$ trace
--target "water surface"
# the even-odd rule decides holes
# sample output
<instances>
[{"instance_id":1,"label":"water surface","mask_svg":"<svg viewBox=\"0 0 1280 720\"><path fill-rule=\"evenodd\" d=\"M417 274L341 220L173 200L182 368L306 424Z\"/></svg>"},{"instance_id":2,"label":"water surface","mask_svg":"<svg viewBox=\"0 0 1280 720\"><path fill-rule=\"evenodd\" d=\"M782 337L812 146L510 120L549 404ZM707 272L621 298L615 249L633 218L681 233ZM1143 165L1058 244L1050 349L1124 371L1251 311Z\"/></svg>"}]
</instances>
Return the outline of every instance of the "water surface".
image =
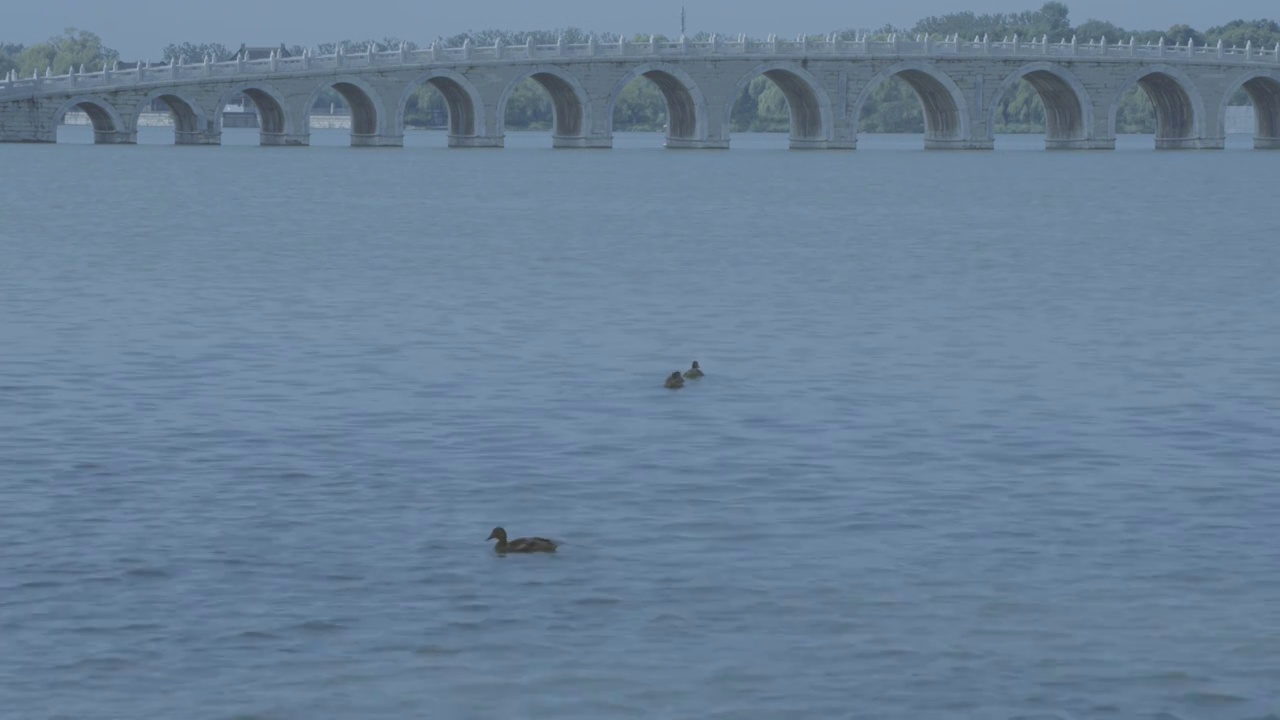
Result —
<instances>
[{"instance_id":1,"label":"water surface","mask_svg":"<svg viewBox=\"0 0 1280 720\"><path fill-rule=\"evenodd\" d=\"M87 128L66 128L59 146L0 146L0 704L12 718L581 718L1277 718L1280 713L1280 242L1275 211L1277 157L1234 137L1227 152L1154 153L1149 138L1123 138L1116 153L1043 153L1039 137L1000 138L997 152L922 153L919 137L863 137L858 152L786 152L783 136L737 136L731 152L663 152L658 134L621 136L614 151L551 151L547 134L514 134L503 151L447 151L442 133L411 133L403 150L346 149L342 132L314 132L312 148L257 148L255 131L227 131L223 148L172 147L170 131L144 128L139 147L86 147ZM483 539L494 525L564 541L557 556L496 558ZM662 378L697 358L709 376L677 393L661 389Z\"/></svg>"}]
</instances>

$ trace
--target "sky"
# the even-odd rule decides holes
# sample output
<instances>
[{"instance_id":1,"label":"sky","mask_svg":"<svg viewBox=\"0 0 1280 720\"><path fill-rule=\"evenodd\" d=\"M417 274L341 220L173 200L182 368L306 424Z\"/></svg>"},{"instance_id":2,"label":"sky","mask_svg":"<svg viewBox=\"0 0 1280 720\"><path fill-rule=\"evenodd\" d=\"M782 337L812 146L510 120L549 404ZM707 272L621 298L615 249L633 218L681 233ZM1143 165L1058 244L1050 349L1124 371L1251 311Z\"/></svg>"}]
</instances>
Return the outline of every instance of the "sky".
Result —
<instances>
[{"instance_id":1,"label":"sky","mask_svg":"<svg viewBox=\"0 0 1280 720\"><path fill-rule=\"evenodd\" d=\"M872 3L847 0L649 0L622 3L611 0L467 0L463 2L434 2L419 0L217 0L199 3L179 0L36 0L10 0L0 17L0 42L35 43L73 27L96 32L125 59L158 59L165 44L188 42L218 42L228 46L296 44L308 46L345 39L377 39L393 36L425 44L437 37L488 28L519 30L574 26L591 31L678 35L681 4L687 7L689 33L703 30L763 37L772 32L784 37L849 28L879 28L887 23L908 27L922 17L966 10L979 13L1033 10L1044 0L895 0ZM1071 21L1077 24L1091 18L1108 20L1128 29L1163 29L1182 22L1202 30L1237 18L1280 17L1280 5L1273 0L1064 0L1071 9Z\"/></svg>"}]
</instances>

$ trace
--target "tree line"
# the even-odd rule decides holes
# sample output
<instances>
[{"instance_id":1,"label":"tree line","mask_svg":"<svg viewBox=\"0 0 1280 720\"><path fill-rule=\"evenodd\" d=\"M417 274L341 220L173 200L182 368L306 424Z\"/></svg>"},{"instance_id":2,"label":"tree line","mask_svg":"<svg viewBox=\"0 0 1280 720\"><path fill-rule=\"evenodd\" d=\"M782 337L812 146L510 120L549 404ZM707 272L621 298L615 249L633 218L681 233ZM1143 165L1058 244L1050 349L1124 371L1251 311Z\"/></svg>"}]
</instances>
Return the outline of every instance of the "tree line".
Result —
<instances>
[{"instance_id":1,"label":"tree line","mask_svg":"<svg viewBox=\"0 0 1280 720\"><path fill-rule=\"evenodd\" d=\"M1114 43L1134 38L1138 44L1157 43L1162 37L1167 44L1215 45L1220 41L1227 47L1275 48L1280 42L1280 23L1270 19L1236 20L1201 31L1181 23L1166 30L1130 30L1095 18L1072 26L1067 5L1053 0L1032 11L979 14L968 11L924 18L910 27L885 26L875 30L848 28L810 37L818 42L832 35L845 40L867 34L878 40L894 34L909 37L928 35L938 40L957 34L963 39L988 36L997 41L1015 35L1024 38L1049 37L1050 41L1077 39L1082 43L1103 38ZM24 77L50 69L56 75L73 68L93 72L120 59L118 52L105 46L98 34L69 27L63 34L29 46L0 42L0 76L16 69ZM896 80L880 84L867 100L859 120L859 132L923 133L924 123L918 99L906 82ZM744 88L731 114L731 131L784 132L790 127L786 98L774 83L761 75ZM664 96L653 83L641 77L623 90L616 104L614 129L625 131L655 131L667 123ZM537 31L480 30L435 39L447 47L457 47L469 40L474 46L489 46L500 40L506 45L555 44L561 36L570 44L585 43L592 36L600 43L618 43L620 36L610 33L591 33L573 28ZM997 115L997 133L1043 132L1045 119L1044 107L1034 89L1024 81L1002 99ZM513 92L506 111L505 126L512 130L550 128L553 118L552 102L542 87L529 78ZM1121 102L1117 117L1117 133L1152 133L1155 128L1154 111L1146 94L1136 87ZM448 115L443 96L429 85L417 90L406 109L406 124L419 127L439 126ZM206 56L217 62L232 59L238 51L222 44L185 42L166 45L158 54L160 61L201 62ZM318 44L316 53L329 54L342 45L347 53L363 53L369 50L420 49L420 44L394 37ZM335 90L319 96L316 109L347 108L345 101ZM302 45L280 46L286 55L302 54ZM1249 104L1248 96L1241 90L1231 104ZM693 42L710 38L709 31L689 36ZM633 36L635 42L649 42L649 35ZM659 42L671 41L665 36L656 36Z\"/></svg>"}]
</instances>

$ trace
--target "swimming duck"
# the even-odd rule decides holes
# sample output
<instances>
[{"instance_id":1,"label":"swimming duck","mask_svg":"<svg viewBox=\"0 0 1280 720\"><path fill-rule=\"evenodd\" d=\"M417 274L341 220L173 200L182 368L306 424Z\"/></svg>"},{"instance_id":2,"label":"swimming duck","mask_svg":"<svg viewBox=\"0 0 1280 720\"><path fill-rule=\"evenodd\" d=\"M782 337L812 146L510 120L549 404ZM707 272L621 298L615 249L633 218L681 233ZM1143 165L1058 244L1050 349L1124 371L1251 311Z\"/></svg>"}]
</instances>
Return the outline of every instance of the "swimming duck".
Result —
<instances>
[{"instance_id":1,"label":"swimming duck","mask_svg":"<svg viewBox=\"0 0 1280 720\"><path fill-rule=\"evenodd\" d=\"M691 369L684 373L683 377L687 379L699 379L705 376L697 361L693 361Z\"/></svg>"},{"instance_id":2,"label":"swimming duck","mask_svg":"<svg viewBox=\"0 0 1280 720\"><path fill-rule=\"evenodd\" d=\"M665 387L669 389L681 389L684 385L684 380L679 371L675 371L665 380Z\"/></svg>"},{"instance_id":3,"label":"swimming duck","mask_svg":"<svg viewBox=\"0 0 1280 720\"><path fill-rule=\"evenodd\" d=\"M509 541L505 529L501 527L495 527L487 540L498 539L494 550L499 553L509 553L556 552L557 543L549 539L539 537L519 538Z\"/></svg>"}]
</instances>

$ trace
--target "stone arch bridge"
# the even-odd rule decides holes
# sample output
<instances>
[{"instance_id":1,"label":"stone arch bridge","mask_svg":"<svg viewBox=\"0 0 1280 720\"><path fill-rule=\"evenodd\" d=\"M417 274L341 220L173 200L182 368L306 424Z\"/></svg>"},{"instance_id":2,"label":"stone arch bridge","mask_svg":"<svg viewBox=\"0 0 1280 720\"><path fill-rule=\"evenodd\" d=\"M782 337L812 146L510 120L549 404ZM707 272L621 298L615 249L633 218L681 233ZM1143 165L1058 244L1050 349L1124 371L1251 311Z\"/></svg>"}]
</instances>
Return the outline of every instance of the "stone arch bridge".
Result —
<instances>
[{"instance_id":1,"label":"stone arch bridge","mask_svg":"<svg viewBox=\"0 0 1280 720\"><path fill-rule=\"evenodd\" d=\"M177 144L220 144L223 107L242 92L258 107L262 145L309 145L309 114L319 92L332 87L352 106L352 146L402 146L405 108L415 90L428 83L441 91L450 112L450 147L502 147L505 105L517 84L530 77L547 89L554 106L553 146L569 148L611 148L614 105L623 87L641 76L654 81L666 99L669 121L666 145L673 148L727 148L732 107L747 83L762 74L777 84L789 104L791 148L851 149L856 146L859 113L874 87L894 76L907 82L919 97L926 123L925 145L932 149L988 149L994 146L993 128L1000 98L1022 79L1030 83L1046 106L1046 146L1055 149L1111 149L1115 147L1117 109L1123 95L1136 84L1149 94L1157 114L1158 149L1222 149L1227 102L1239 89L1249 93L1256 110L1256 148L1280 148L1280 49L1148 45L1031 40L887 39L764 41L713 39L706 41L600 43L443 48L293 57L211 63L154 65L87 73L81 67L61 76L7 77L0 85L0 142L54 142L62 115L77 107L91 118L96 143L135 143L140 113L159 98L172 110Z\"/></svg>"}]
</instances>

